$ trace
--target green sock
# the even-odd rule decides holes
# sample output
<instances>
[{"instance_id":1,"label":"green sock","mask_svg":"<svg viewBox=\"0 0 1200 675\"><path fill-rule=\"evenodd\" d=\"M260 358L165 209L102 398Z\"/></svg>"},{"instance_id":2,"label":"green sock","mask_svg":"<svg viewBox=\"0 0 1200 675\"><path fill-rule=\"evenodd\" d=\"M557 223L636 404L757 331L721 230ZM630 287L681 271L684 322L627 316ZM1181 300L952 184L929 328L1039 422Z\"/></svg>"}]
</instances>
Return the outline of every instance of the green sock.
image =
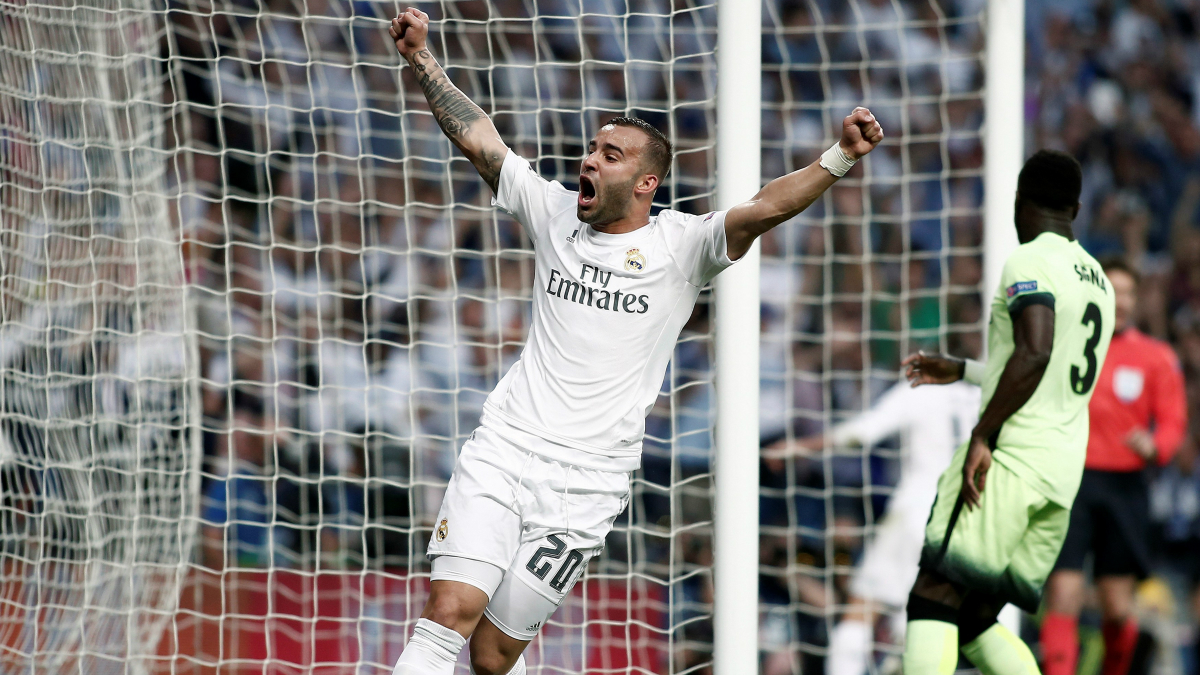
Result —
<instances>
[{"instance_id":1,"label":"green sock","mask_svg":"<svg viewBox=\"0 0 1200 675\"><path fill-rule=\"evenodd\" d=\"M1027 645L1008 629L998 623L993 625L974 640L963 647L963 652L972 663L985 675L1040 675L1037 663Z\"/></svg>"},{"instance_id":2,"label":"green sock","mask_svg":"<svg viewBox=\"0 0 1200 675\"><path fill-rule=\"evenodd\" d=\"M902 663L905 675L953 675L958 661L958 629L955 624L931 620L917 620L907 622L905 645Z\"/></svg>"}]
</instances>

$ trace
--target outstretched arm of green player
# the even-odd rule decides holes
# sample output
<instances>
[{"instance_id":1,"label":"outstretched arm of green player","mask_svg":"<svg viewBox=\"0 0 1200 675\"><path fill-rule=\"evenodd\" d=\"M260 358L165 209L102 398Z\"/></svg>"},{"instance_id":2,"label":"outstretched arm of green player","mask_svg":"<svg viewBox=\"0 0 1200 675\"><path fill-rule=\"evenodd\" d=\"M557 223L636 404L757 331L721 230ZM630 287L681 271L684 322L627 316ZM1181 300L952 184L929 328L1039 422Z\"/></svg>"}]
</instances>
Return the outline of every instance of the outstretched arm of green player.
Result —
<instances>
[{"instance_id":1,"label":"outstretched arm of green player","mask_svg":"<svg viewBox=\"0 0 1200 675\"><path fill-rule=\"evenodd\" d=\"M963 469L962 497L969 509L977 506L986 483L986 476L991 464L991 449L989 440L997 434L1004 422L1024 405L1036 390L1050 361L1054 335L1055 310L1043 304L1034 304L1026 307L1013 317L1013 331L1014 349L1002 372L995 391L972 433L969 450Z\"/></svg>"}]
</instances>

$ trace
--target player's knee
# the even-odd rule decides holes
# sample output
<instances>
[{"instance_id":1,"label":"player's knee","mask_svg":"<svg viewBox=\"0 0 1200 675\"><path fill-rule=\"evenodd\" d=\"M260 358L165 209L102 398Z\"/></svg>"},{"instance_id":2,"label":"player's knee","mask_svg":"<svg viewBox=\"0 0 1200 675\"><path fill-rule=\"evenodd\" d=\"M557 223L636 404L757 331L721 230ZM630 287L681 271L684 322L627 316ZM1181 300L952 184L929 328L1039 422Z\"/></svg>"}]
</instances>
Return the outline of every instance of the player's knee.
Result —
<instances>
[{"instance_id":1,"label":"player's knee","mask_svg":"<svg viewBox=\"0 0 1200 675\"><path fill-rule=\"evenodd\" d=\"M1063 570L1054 572L1050 577L1045 588L1045 594L1047 610L1051 612L1076 616L1080 613L1083 601L1084 591L1084 582L1082 573L1072 570Z\"/></svg>"},{"instance_id":2,"label":"player's knee","mask_svg":"<svg viewBox=\"0 0 1200 675\"><path fill-rule=\"evenodd\" d=\"M478 647L472 642L470 652L470 662L473 675L506 675L516 662L516 658L510 658L497 648L482 645Z\"/></svg>"},{"instance_id":3,"label":"player's knee","mask_svg":"<svg viewBox=\"0 0 1200 675\"><path fill-rule=\"evenodd\" d=\"M421 616L442 626L470 634L470 618L462 608L447 602L429 605Z\"/></svg>"},{"instance_id":4,"label":"player's knee","mask_svg":"<svg viewBox=\"0 0 1200 675\"><path fill-rule=\"evenodd\" d=\"M1110 596L1103 599L1101 610L1102 620L1107 623L1122 623L1128 620L1133 614L1133 598L1121 596Z\"/></svg>"},{"instance_id":5,"label":"player's knee","mask_svg":"<svg viewBox=\"0 0 1200 675\"><path fill-rule=\"evenodd\" d=\"M1106 577L1099 579L1097 583L1103 621L1112 623L1125 621L1133 614L1134 600L1136 589L1136 579L1131 576L1121 576L1117 577Z\"/></svg>"},{"instance_id":6,"label":"player's knee","mask_svg":"<svg viewBox=\"0 0 1200 675\"><path fill-rule=\"evenodd\" d=\"M467 593L458 593L451 590L432 593L423 613L422 617L444 626L469 635L477 624L482 613L483 608L486 604L486 595L477 592L484 599L482 604L475 597L467 597Z\"/></svg>"}]
</instances>

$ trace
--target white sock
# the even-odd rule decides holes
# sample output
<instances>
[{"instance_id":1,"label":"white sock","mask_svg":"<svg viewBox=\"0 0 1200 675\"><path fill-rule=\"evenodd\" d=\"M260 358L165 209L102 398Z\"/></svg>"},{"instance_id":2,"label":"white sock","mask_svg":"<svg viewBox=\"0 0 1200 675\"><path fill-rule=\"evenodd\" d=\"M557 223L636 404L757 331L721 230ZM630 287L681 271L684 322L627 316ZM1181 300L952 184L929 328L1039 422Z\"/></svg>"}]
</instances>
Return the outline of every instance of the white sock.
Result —
<instances>
[{"instance_id":1,"label":"white sock","mask_svg":"<svg viewBox=\"0 0 1200 675\"><path fill-rule=\"evenodd\" d=\"M452 675L459 654L467 641L457 632L427 619L422 618L417 621L412 637L404 649L395 666L392 675Z\"/></svg>"},{"instance_id":2,"label":"white sock","mask_svg":"<svg viewBox=\"0 0 1200 675\"><path fill-rule=\"evenodd\" d=\"M844 620L835 627L829 643L829 651L826 661L826 675L863 675L867 670L869 657L872 653L871 626L859 620Z\"/></svg>"},{"instance_id":3,"label":"white sock","mask_svg":"<svg viewBox=\"0 0 1200 675\"><path fill-rule=\"evenodd\" d=\"M515 664L506 675L526 675L527 672L525 660L522 653L518 658ZM475 671L472 667L471 672L472 675L476 675Z\"/></svg>"}]
</instances>

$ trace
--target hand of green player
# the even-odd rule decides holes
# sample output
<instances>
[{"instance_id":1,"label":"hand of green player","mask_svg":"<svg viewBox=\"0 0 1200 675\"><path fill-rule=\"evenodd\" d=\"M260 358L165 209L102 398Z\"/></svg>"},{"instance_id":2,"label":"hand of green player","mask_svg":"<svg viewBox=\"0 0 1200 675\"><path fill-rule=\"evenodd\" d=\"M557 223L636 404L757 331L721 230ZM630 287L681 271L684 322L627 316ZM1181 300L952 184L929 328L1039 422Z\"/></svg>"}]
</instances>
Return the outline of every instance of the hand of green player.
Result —
<instances>
[{"instance_id":1,"label":"hand of green player","mask_svg":"<svg viewBox=\"0 0 1200 675\"><path fill-rule=\"evenodd\" d=\"M968 509L972 509L978 506L986 484L986 477L992 462L992 454L986 440L973 435L963 469L963 478L961 492L962 497Z\"/></svg>"},{"instance_id":2,"label":"hand of green player","mask_svg":"<svg viewBox=\"0 0 1200 675\"><path fill-rule=\"evenodd\" d=\"M950 384L963 378L965 360L940 354L928 354L923 351L919 351L904 359L901 365L905 367L905 376L914 388L923 384Z\"/></svg>"}]
</instances>

